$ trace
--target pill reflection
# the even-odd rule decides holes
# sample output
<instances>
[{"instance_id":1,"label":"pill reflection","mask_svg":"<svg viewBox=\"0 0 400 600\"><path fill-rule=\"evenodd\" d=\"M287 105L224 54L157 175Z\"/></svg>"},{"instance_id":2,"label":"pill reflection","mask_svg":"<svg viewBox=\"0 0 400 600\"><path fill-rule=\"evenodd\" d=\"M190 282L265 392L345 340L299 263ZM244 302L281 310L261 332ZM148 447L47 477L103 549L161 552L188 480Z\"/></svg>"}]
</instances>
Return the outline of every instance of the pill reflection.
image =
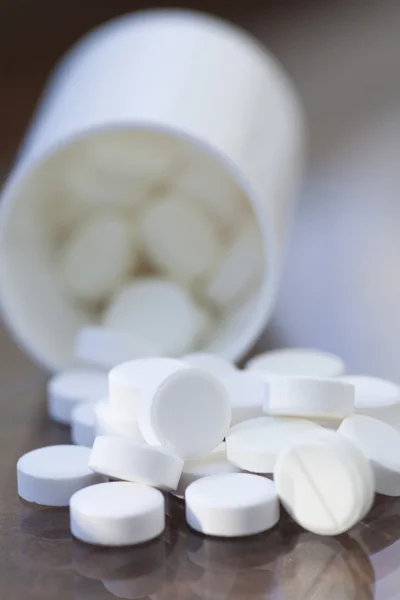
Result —
<instances>
[{"instance_id":1,"label":"pill reflection","mask_svg":"<svg viewBox=\"0 0 400 600\"><path fill-rule=\"evenodd\" d=\"M30 508L24 505L20 506L19 519L20 533L15 539L15 552L10 552L10 557L18 563L22 563L28 567L40 568L40 570L50 570L69 567L71 563L71 537L69 527L69 515L67 509Z\"/></svg>"},{"instance_id":2,"label":"pill reflection","mask_svg":"<svg viewBox=\"0 0 400 600\"><path fill-rule=\"evenodd\" d=\"M241 539L221 539L202 536L190 530L187 535L187 549L189 560L203 569L208 569L224 571L242 571L250 569L273 569L275 564L278 551L283 542L281 533L277 528L264 534Z\"/></svg>"},{"instance_id":3,"label":"pill reflection","mask_svg":"<svg viewBox=\"0 0 400 600\"><path fill-rule=\"evenodd\" d=\"M202 536L190 530L187 535L187 553L189 561L192 565L197 567L198 575L197 579L189 583L190 590L195 593L195 597L216 600L242 600L266 598L276 586L274 571L276 564L276 557L282 544L281 533L275 528L273 531L246 539L221 539Z\"/></svg>"},{"instance_id":4,"label":"pill reflection","mask_svg":"<svg viewBox=\"0 0 400 600\"><path fill-rule=\"evenodd\" d=\"M367 556L356 542L347 536L339 538L323 538L310 533L302 533L298 537L293 546L288 552L279 557L277 568L277 576L284 600L337 600L341 598L347 600L372 600L373 596L372 586L374 579L373 569Z\"/></svg>"},{"instance_id":5,"label":"pill reflection","mask_svg":"<svg viewBox=\"0 0 400 600\"><path fill-rule=\"evenodd\" d=\"M72 560L75 571L84 577L96 580L119 580L141 578L147 577L151 579L154 573L159 571L165 565L166 557L166 543L161 537L148 543L133 547L121 548L105 548L90 546L73 539L72 544Z\"/></svg>"}]
</instances>

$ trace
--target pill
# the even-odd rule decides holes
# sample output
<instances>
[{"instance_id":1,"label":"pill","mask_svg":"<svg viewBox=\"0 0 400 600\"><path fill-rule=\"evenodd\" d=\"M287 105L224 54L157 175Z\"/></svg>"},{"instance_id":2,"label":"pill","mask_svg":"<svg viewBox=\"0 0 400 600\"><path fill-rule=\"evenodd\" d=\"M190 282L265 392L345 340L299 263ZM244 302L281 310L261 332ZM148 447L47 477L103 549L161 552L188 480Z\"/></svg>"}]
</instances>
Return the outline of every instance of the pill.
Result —
<instances>
[{"instance_id":1,"label":"pill","mask_svg":"<svg viewBox=\"0 0 400 600\"><path fill-rule=\"evenodd\" d=\"M59 373L52 377L48 383L47 389L49 414L52 419L63 424L70 424L72 410L78 403L89 401L96 401L108 395L108 380L106 374L94 370L86 369L71 369Z\"/></svg>"},{"instance_id":2,"label":"pill","mask_svg":"<svg viewBox=\"0 0 400 600\"><path fill-rule=\"evenodd\" d=\"M400 433L388 424L368 416L362 415L354 415L345 419L338 429L338 433L352 442L369 461L372 467L375 477L376 492L390 496L400 496Z\"/></svg>"},{"instance_id":3,"label":"pill","mask_svg":"<svg viewBox=\"0 0 400 600\"><path fill-rule=\"evenodd\" d=\"M249 360L246 365L247 370L260 372L266 375L279 375L329 377L334 377L342 375L345 370L344 362L338 357L319 350L301 349L295 349L287 348L261 354Z\"/></svg>"},{"instance_id":4,"label":"pill","mask_svg":"<svg viewBox=\"0 0 400 600\"><path fill-rule=\"evenodd\" d=\"M166 446L182 458L187 459L199 458L208 454L224 439L230 424L231 412L228 395L224 387L217 378L206 372L188 367L165 377L162 382L158 382L151 388L146 389L141 399L139 407L139 424L142 435L149 444Z\"/></svg>"},{"instance_id":5,"label":"pill","mask_svg":"<svg viewBox=\"0 0 400 600\"><path fill-rule=\"evenodd\" d=\"M241 428L232 428L226 438L227 457L230 462L245 470L257 473L272 473L274 468L277 457L281 451L300 435L319 427L311 421L299 419L272 417L261 417L243 423Z\"/></svg>"},{"instance_id":6,"label":"pill","mask_svg":"<svg viewBox=\"0 0 400 600\"><path fill-rule=\"evenodd\" d=\"M150 131L138 130L133 132L120 130L121 131L109 131L86 139L82 148L86 161L92 165L99 171L119 179L132 180L132 175L149 179L161 179L169 175L170 170L174 163L180 156L179 142L170 136Z\"/></svg>"},{"instance_id":7,"label":"pill","mask_svg":"<svg viewBox=\"0 0 400 600\"><path fill-rule=\"evenodd\" d=\"M108 299L125 281L135 269L138 258L135 243L128 222L122 216L107 213L94 215L89 219L81 222L78 227L74 228L60 255L60 272L63 283L70 297L82 302L93 303L100 303Z\"/></svg>"},{"instance_id":8,"label":"pill","mask_svg":"<svg viewBox=\"0 0 400 600\"><path fill-rule=\"evenodd\" d=\"M218 232L213 221L208 218L195 203L176 192L150 204L141 221L141 228L142 244L148 259L153 267L176 281L190 284L210 273L221 255L221 244Z\"/></svg>"},{"instance_id":9,"label":"pill","mask_svg":"<svg viewBox=\"0 0 400 600\"><path fill-rule=\"evenodd\" d=\"M68 153L64 174L65 185L70 194L82 203L98 206L130 206L139 205L147 200L155 187L169 178L169 173L179 155L178 145L172 138L143 131L130 132L116 131L108 131L84 139Z\"/></svg>"},{"instance_id":10,"label":"pill","mask_svg":"<svg viewBox=\"0 0 400 600\"><path fill-rule=\"evenodd\" d=\"M263 416L263 411L264 407L268 402L268 386L264 379L255 373L237 370L221 377L220 380L228 392L232 413L231 426L243 421Z\"/></svg>"},{"instance_id":11,"label":"pill","mask_svg":"<svg viewBox=\"0 0 400 600\"><path fill-rule=\"evenodd\" d=\"M208 476L225 473L233 473L238 472L241 470L226 459L226 454L225 443L209 455L200 459L194 460L188 460L184 461L183 471L176 492L177 496L183 497L188 486L195 481L201 478Z\"/></svg>"},{"instance_id":12,"label":"pill","mask_svg":"<svg viewBox=\"0 0 400 600\"><path fill-rule=\"evenodd\" d=\"M64 445L42 447L27 453L18 460L17 467L17 475L18 493L20 497L29 502L49 506L68 506L70 498L75 492L87 486L91 486L104 480L104 478L93 472L88 465L90 449L82 446Z\"/></svg>"},{"instance_id":13,"label":"pill","mask_svg":"<svg viewBox=\"0 0 400 600\"><path fill-rule=\"evenodd\" d=\"M272 378L269 384L269 399L267 408L268 414L323 418L341 419L354 413L355 391L353 386L337 378L294 376Z\"/></svg>"},{"instance_id":14,"label":"pill","mask_svg":"<svg viewBox=\"0 0 400 600\"><path fill-rule=\"evenodd\" d=\"M341 380L354 385L355 389L355 412L381 420L396 428L400 429L400 386L390 381L374 377L354 375L341 377Z\"/></svg>"},{"instance_id":15,"label":"pill","mask_svg":"<svg viewBox=\"0 0 400 600\"><path fill-rule=\"evenodd\" d=\"M199 348L205 346L212 336L214 330L216 326L213 316L210 311L203 307L197 306L196 314L197 322L197 328L196 343L193 345Z\"/></svg>"},{"instance_id":16,"label":"pill","mask_svg":"<svg viewBox=\"0 0 400 600\"><path fill-rule=\"evenodd\" d=\"M184 355L181 359L194 368L196 368L209 373L215 376L220 377L234 373L236 370L233 364L220 356L212 354L199 352L197 353L192 353Z\"/></svg>"},{"instance_id":17,"label":"pill","mask_svg":"<svg viewBox=\"0 0 400 600\"><path fill-rule=\"evenodd\" d=\"M70 521L72 534L81 541L91 544L109 546L123 546L134 545L149 541L161 535L165 527L164 498L160 491L144 485L128 482L109 482L92 486L73 495L70 501Z\"/></svg>"},{"instance_id":18,"label":"pill","mask_svg":"<svg viewBox=\"0 0 400 600\"><path fill-rule=\"evenodd\" d=\"M151 358L147 359L140 359L126 362L116 366L109 372L109 403L115 415L122 417L138 419L139 402L145 388L152 387L158 383L163 381L165 377L182 369L188 368L187 364L181 360L168 358Z\"/></svg>"},{"instance_id":19,"label":"pill","mask_svg":"<svg viewBox=\"0 0 400 600\"><path fill-rule=\"evenodd\" d=\"M277 522L279 518L279 505L274 483L268 479L256 475L240 473L232 473L207 477L200 479L189 486L186 491L185 496L186 520L193 529L207 535L226 537L236 537L257 534L272 528Z\"/></svg>"},{"instance_id":20,"label":"pill","mask_svg":"<svg viewBox=\"0 0 400 600\"><path fill-rule=\"evenodd\" d=\"M176 490L183 467L183 461L168 450L161 447L153 447L141 442L125 438L108 436L97 436L90 455L89 464L90 468L94 471L108 477L144 484L166 490Z\"/></svg>"},{"instance_id":21,"label":"pill","mask_svg":"<svg viewBox=\"0 0 400 600\"><path fill-rule=\"evenodd\" d=\"M374 494L374 479L371 467L366 459L355 446L338 433L320 428L298 437L280 453L275 463L274 476L278 496L288 512L303 528L320 535L338 535L345 532L363 518L372 505Z\"/></svg>"},{"instance_id":22,"label":"pill","mask_svg":"<svg viewBox=\"0 0 400 600\"><path fill-rule=\"evenodd\" d=\"M172 356L179 356L190 350L197 338L199 322L197 316L197 308L186 290L175 283L154 277L139 279L122 287L116 295L104 314L103 324L108 328L121 330L140 339L157 348L161 355Z\"/></svg>"},{"instance_id":23,"label":"pill","mask_svg":"<svg viewBox=\"0 0 400 600\"><path fill-rule=\"evenodd\" d=\"M95 437L95 408L97 403L85 402L74 407L71 414L71 439L74 444L88 447L92 447Z\"/></svg>"},{"instance_id":24,"label":"pill","mask_svg":"<svg viewBox=\"0 0 400 600\"><path fill-rule=\"evenodd\" d=\"M181 172L174 182L174 185L180 193L187 197L196 199L212 220L216 222L222 231L228 231L236 228L243 217L246 201L241 195L239 187L230 175L212 158L206 155L193 155L189 163Z\"/></svg>"},{"instance_id":25,"label":"pill","mask_svg":"<svg viewBox=\"0 0 400 600\"><path fill-rule=\"evenodd\" d=\"M100 326L85 326L78 333L75 339L74 348L74 354L75 358L95 367L109 370L115 366L124 362L138 358L157 356L160 354L157 348L146 341L135 336L124 332Z\"/></svg>"},{"instance_id":26,"label":"pill","mask_svg":"<svg viewBox=\"0 0 400 600\"><path fill-rule=\"evenodd\" d=\"M95 432L96 436L117 436L144 442L144 439L140 431L137 418L127 418L127 416L114 411L110 405L106 403L96 403L95 408Z\"/></svg>"},{"instance_id":27,"label":"pill","mask_svg":"<svg viewBox=\"0 0 400 600\"><path fill-rule=\"evenodd\" d=\"M246 296L259 285L264 268L264 251L260 232L255 222L250 222L243 227L226 249L220 263L216 263L214 270L207 282L205 293L206 297L220 307L234 306L245 300Z\"/></svg>"}]
</instances>

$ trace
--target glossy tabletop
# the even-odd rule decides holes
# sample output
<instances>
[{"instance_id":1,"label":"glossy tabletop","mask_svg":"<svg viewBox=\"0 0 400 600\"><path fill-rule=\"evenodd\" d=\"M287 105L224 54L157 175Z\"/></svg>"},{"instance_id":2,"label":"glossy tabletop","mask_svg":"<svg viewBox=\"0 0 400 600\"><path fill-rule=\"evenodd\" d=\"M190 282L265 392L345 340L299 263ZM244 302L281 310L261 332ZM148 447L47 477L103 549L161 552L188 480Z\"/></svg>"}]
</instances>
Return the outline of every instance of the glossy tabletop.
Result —
<instances>
[{"instance_id":1,"label":"glossy tabletop","mask_svg":"<svg viewBox=\"0 0 400 600\"><path fill-rule=\"evenodd\" d=\"M276 528L264 534L246 539L225 540L202 536L190 530L185 523L183 502L166 495L167 527L162 537L145 545L120 550L96 548L81 543L70 536L68 510L43 508L25 503L17 496L15 464L19 456L28 450L44 445L69 442L69 430L48 421L45 404L45 376L22 355L2 330L0 336L0 395L0 600L109 600L113 598L151 598L155 600L259 600L263 599L290 600L389 600L400 596L400 499L379 497L369 517L345 535L334 538L324 538L305 532L284 515Z\"/></svg>"}]
</instances>

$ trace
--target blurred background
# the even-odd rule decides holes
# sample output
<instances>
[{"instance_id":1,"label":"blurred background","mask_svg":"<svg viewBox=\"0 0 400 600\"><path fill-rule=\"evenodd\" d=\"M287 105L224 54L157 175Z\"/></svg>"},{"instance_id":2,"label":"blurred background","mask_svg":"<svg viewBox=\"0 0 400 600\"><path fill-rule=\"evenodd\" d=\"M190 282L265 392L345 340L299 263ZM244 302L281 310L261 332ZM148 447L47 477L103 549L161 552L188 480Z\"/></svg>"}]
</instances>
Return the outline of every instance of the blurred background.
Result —
<instances>
[{"instance_id":1,"label":"blurred background","mask_svg":"<svg viewBox=\"0 0 400 600\"><path fill-rule=\"evenodd\" d=\"M309 168L301 193L292 237L289 245L280 294L273 319L259 347L290 345L314 346L338 353L348 362L349 371L384 376L400 382L400 203L400 4L395 0L337 0L333 2L256 0L238 1L206 0L184 3L188 7L205 10L232 20L254 33L278 58L290 74L302 97L309 124ZM109 0L56 2L48 0L0 0L0 176L4 179L47 77L58 59L74 41L94 26L117 15L152 4Z\"/></svg>"}]
</instances>

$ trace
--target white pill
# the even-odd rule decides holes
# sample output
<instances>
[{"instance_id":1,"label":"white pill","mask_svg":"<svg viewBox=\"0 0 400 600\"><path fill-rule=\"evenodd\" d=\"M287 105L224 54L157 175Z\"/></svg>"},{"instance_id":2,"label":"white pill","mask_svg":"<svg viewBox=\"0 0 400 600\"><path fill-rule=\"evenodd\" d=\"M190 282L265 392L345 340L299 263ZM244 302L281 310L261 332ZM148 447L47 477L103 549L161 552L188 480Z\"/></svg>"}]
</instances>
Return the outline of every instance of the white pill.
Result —
<instances>
[{"instance_id":1,"label":"white pill","mask_svg":"<svg viewBox=\"0 0 400 600\"><path fill-rule=\"evenodd\" d=\"M372 504L374 495L374 477L369 463L356 447L336 432L320 428L298 438L279 455L275 465L274 478L279 498L291 516L304 528L314 533L322 535L338 535L348 530L365 516Z\"/></svg>"},{"instance_id":2,"label":"white pill","mask_svg":"<svg viewBox=\"0 0 400 600\"><path fill-rule=\"evenodd\" d=\"M92 447L95 437L95 424L96 420L95 413L96 403L89 402L85 402L74 407L71 417L71 439L74 444L88 447Z\"/></svg>"},{"instance_id":3,"label":"white pill","mask_svg":"<svg viewBox=\"0 0 400 600\"><path fill-rule=\"evenodd\" d=\"M70 424L72 410L77 404L88 401L96 401L108 395L108 380L106 374L96 371L88 369L70 369L53 376L48 383L47 389L49 414L52 419L63 424Z\"/></svg>"},{"instance_id":4,"label":"white pill","mask_svg":"<svg viewBox=\"0 0 400 600\"><path fill-rule=\"evenodd\" d=\"M272 473L274 468L277 457L281 451L300 435L319 427L313 422L301 419L297 419L273 417L262 417L242 423L243 427L231 429L226 438L227 457L230 462L245 470L257 473Z\"/></svg>"},{"instance_id":5,"label":"white pill","mask_svg":"<svg viewBox=\"0 0 400 600\"><path fill-rule=\"evenodd\" d=\"M223 444L209 455L200 459L194 460L185 460L181 477L175 495L183 497L188 486L195 481L204 477L218 474L239 472L241 470L227 460L226 455L225 444Z\"/></svg>"},{"instance_id":6,"label":"white pill","mask_svg":"<svg viewBox=\"0 0 400 600\"><path fill-rule=\"evenodd\" d=\"M268 479L256 475L239 473L212 476L203 478L191 484L186 490L185 497L187 522L192 528L204 534L225 537L234 537L251 535L263 532L273 527L279 519L279 504L274 483Z\"/></svg>"},{"instance_id":7,"label":"white pill","mask_svg":"<svg viewBox=\"0 0 400 600\"><path fill-rule=\"evenodd\" d=\"M207 156L193 156L190 163L182 172L174 183L179 192L187 197L196 199L204 210L208 213L210 218L217 223L221 230L228 230L237 227L243 217L245 210L245 201L241 196L239 187L233 179L214 159Z\"/></svg>"},{"instance_id":8,"label":"white pill","mask_svg":"<svg viewBox=\"0 0 400 600\"><path fill-rule=\"evenodd\" d=\"M122 288L117 294L105 313L104 318L104 326L114 329L121 330L134 336L157 348L161 355L178 356L184 354L193 346L199 333L198 328L197 308L186 290L172 282L156 278L147 278L145 279L138 279Z\"/></svg>"},{"instance_id":9,"label":"white pill","mask_svg":"<svg viewBox=\"0 0 400 600\"><path fill-rule=\"evenodd\" d=\"M88 463L91 449L82 446L64 445L59 445L40 448L27 453L18 460L17 467L17 473L18 493L20 497L29 502L49 506L68 506L70 498L75 492L87 486L91 486L104 480L101 476L97 475L90 469Z\"/></svg>"},{"instance_id":10,"label":"white pill","mask_svg":"<svg viewBox=\"0 0 400 600\"><path fill-rule=\"evenodd\" d=\"M176 281L191 283L211 272L215 264L221 259L221 246L218 231L215 225L197 205L186 197L176 193L160 199L149 205L148 210L144 213L141 225L142 243L148 259L153 266Z\"/></svg>"},{"instance_id":11,"label":"white pill","mask_svg":"<svg viewBox=\"0 0 400 600\"><path fill-rule=\"evenodd\" d=\"M93 486L80 491L73 495L70 502L70 509L71 531L74 536L84 542L97 545L112 546L125 546L139 544L158 537L163 531L165 527L164 498L160 491L144 485L127 482L112 482Z\"/></svg>"},{"instance_id":12,"label":"white pill","mask_svg":"<svg viewBox=\"0 0 400 600\"><path fill-rule=\"evenodd\" d=\"M194 368L196 368L209 373L217 377L222 377L235 372L236 370L235 366L230 362L220 356L212 354L199 352L197 353L192 353L184 355L181 359Z\"/></svg>"},{"instance_id":13,"label":"white pill","mask_svg":"<svg viewBox=\"0 0 400 600\"><path fill-rule=\"evenodd\" d=\"M383 422L364 415L354 415L344 420L338 430L339 435L344 436L354 444L370 462L375 475L376 491L379 493L390 496L400 496L400 433L395 429L389 425Z\"/></svg>"},{"instance_id":14,"label":"white pill","mask_svg":"<svg viewBox=\"0 0 400 600\"><path fill-rule=\"evenodd\" d=\"M263 410L268 401L268 386L265 380L257 374L238 370L220 378L221 381L228 393L232 411L231 426L243 421L263 416Z\"/></svg>"},{"instance_id":15,"label":"white pill","mask_svg":"<svg viewBox=\"0 0 400 600\"><path fill-rule=\"evenodd\" d=\"M197 326L196 347L200 347L205 346L212 336L216 326L215 321L211 312L207 310L203 307L198 306L196 312L197 322Z\"/></svg>"},{"instance_id":16,"label":"white pill","mask_svg":"<svg viewBox=\"0 0 400 600\"><path fill-rule=\"evenodd\" d=\"M78 333L75 339L74 348L74 354L75 358L95 367L107 369L108 370L119 364L134 359L160 355L158 349L144 340L124 332L100 326L85 326Z\"/></svg>"},{"instance_id":17,"label":"white pill","mask_svg":"<svg viewBox=\"0 0 400 600\"><path fill-rule=\"evenodd\" d=\"M390 381L368 376L345 376L340 379L355 386L355 412L381 420L396 428L400 429L400 386Z\"/></svg>"},{"instance_id":18,"label":"white pill","mask_svg":"<svg viewBox=\"0 0 400 600\"><path fill-rule=\"evenodd\" d=\"M95 432L96 436L113 436L122 437L143 442L144 438L141 434L137 418L127 418L126 416L114 411L111 406L105 403L100 403L95 405Z\"/></svg>"},{"instance_id":19,"label":"white pill","mask_svg":"<svg viewBox=\"0 0 400 600\"><path fill-rule=\"evenodd\" d=\"M342 375L345 370L345 365L341 358L322 351L316 350L287 348L258 355L248 361L246 365L246 369L252 371L256 371L266 375L281 375L327 377L334 377Z\"/></svg>"},{"instance_id":20,"label":"white pill","mask_svg":"<svg viewBox=\"0 0 400 600\"><path fill-rule=\"evenodd\" d=\"M82 203L97 206L130 206L144 203L157 185L168 179L171 168L179 158L180 151L175 141L166 137L145 132L110 131L93 136L82 141L69 152L69 161L66 165L65 183L67 190Z\"/></svg>"},{"instance_id":21,"label":"white pill","mask_svg":"<svg viewBox=\"0 0 400 600\"><path fill-rule=\"evenodd\" d=\"M153 447L141 442L120 437L98 436L95 440L90 456L89 466L94 471L108 477L144 484L167 490L176 490L183 467L183 461L166 449L161 447Z\"/></svg>"},{"instance_id":22,"label":"white pill","mask_svg":"<svg viewBox=\"0 0 400 600\"><path fill-rule=\"evenodd\" d=\"M231 416L231 412L228 395L225 389L218 379L206 372L188 367L177 371L153 387L145 391L140 402L139 419L139 425L143 436L149 444L166 446L184 459L193 459L208 455L217 445L223 441L229 427Z\"/></svg>"},{"instance_id":23,"label":"white pill","mask_svg":"<svg viewBox=\"0 0 400 600\"><path fill-rule=\"evenodd\" d=\"M164 378L182 369L188 368L187 364L181 360L168 358L152 358L148 359L139 359L120 364L112 369L109 374L109 403L115 415L133 419L138 419L139 403L145 389L153 387L164 380Z\"/></svg>"},{"instance_id":24,"label":"white pill","mask_svg":"<svg viewBox=\"0 0 400 600\"><path fill-rule=\"evenodd\" d=\"M137 251L129 224L122 216L107 213L97 215L82 223L74 229L68 241L63 248L60 258L60 268L63 284L71 297L86 302L96 303L105 301L123 284L130 274L135 269L138 258Z\"/></svg>"},{"instance_id":25,"label":"white pill","mask_svg":"<svg viewBox=\"0 0 400 600\"><path fill-rule=\"evenodd\" d=\"M225 254L220 263L216 267L207 284L206 293L207 298L221 307L238 304L256 288L261 280L264 267L264 251L260 231L255 223L249 222L234 239L229 247L225 249Z\"/></svg>"},{"instance_id":26,"label":"white pill","mask_svg":"<svg viewBox=\"0 0 400 600\"><path fill-rule=\"evenodd\" d=\"M273 377L269 383L269 400L267 408L268 413L274 415L281 415L323 418L340 419L354 413L355 391L352 385L337 378L311 377L289 377Z\"/></svg>"}]
</instances>

